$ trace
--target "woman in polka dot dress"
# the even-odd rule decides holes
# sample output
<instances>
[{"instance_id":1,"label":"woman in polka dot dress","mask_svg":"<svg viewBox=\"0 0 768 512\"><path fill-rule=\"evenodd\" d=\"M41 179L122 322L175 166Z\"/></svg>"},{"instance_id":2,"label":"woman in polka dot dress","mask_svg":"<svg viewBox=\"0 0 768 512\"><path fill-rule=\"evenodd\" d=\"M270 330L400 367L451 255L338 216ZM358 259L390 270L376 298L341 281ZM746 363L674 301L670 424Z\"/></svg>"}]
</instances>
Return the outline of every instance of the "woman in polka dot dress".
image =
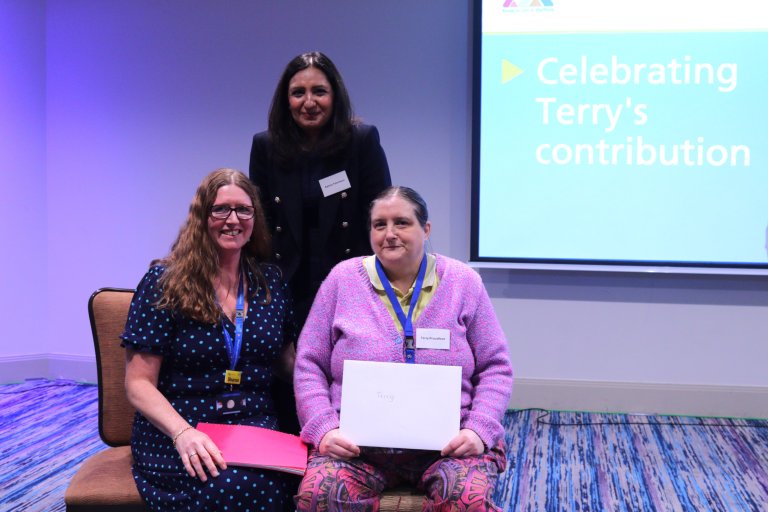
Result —
<instances>
[{"instance_id":1,"label":"woman in polka dot dress","mask_svg":"<svg viewBox=\"0 0 768 512\"><path fill-rule=\"evenodd\" d=\"M297 336L288 290L277 267L261 263L269 259L269 237L257 189L243 173L229 169L219 169L206 177L197 190L185 222L168 256L151 267L137 287L122 338L126 352L126 393L137 411L132 432L133 473L140 493L152 510L173 511L227 510L232 511L270 511L290 509L297 482L294 476L272 471L227 466L214 442L193 427L199 422L241 424L278 429L275 409L269 390L272 375L279 372L290 378L293 364L293 343Z\"/></svg>"}]
</instances>

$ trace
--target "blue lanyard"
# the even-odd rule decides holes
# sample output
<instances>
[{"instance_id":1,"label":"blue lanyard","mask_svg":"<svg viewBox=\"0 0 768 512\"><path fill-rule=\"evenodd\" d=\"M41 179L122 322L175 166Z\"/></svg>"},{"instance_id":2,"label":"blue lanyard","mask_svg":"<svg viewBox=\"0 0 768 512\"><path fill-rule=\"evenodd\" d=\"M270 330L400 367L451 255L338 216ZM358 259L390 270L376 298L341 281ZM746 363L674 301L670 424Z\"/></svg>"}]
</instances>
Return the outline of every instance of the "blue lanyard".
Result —
<instances>
[{"instance_id":1,"label":"blue lanyard","mask_svg":"<svg viewBox=\"0 0 768 512\"><path fill-rule=\"evenodd\" d=\"M377 257L375 262L378 275L383 287L404 331L405 343L405 359L406 363L415 363L415 351L413 335L412 316L420 294L422 289L424 278L426 273L427 259L426 253L422 259L410 302L407 318L399 302L392 286L387 278L380 262Z\"/></svg>"},{"instance_id":2,"label":"blue lanyard","mask_svg":"<svg viewBox=\"0 0 768 512\"><path fill-rule=\"evenodd\" d=\"M230 335L226 328L222 318L222 329L226 347L230 362L230 369L235 370L241 352L244 317L244 283L243 274L241 271L239 280L235 320L235 336L234 345Z\"/></svg>"}]
</instances>

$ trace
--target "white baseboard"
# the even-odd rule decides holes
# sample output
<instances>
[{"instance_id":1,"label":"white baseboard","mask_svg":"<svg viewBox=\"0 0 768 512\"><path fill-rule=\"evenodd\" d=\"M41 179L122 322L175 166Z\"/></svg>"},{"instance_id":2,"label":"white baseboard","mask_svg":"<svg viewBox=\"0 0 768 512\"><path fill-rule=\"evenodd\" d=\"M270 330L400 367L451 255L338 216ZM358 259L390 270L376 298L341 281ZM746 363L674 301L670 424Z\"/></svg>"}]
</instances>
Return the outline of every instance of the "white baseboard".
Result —
<instances>
[{"instance_id":1,"label":"white baseboard","mask_svg":"<svg viewBox=\"0 0 768 512\"><path fill-rule=\"evenodd\" d=\"M519 378L515 380L513 394L509 406L514 409L537 408L554 410L656 414L751 418L768 418L768 387L694 385L560 380Z\"/></svg>"},{"instance_id":2,"label":"white baseboard","mask_svg":"<svg viewBox=\"0 0 768 512\"><path fill-rule=\"evenodd\" d=\"M645 383L516 378L509 407L514 409L535 408L554 410L630 413L753 418L768 418L768 388L762 387L663 384ZM95 358L91 356L77 356L61 354L36 354L19 356L0 356L0 383L20 382L30 378L66 379L82 382L97 383Z\"/></svg>"},{"instance_id":3,"label":"white baseboard","mask_svg":"<svg viewBox=\"0 0 768 512\"><path fill-rule=\"evenodd\" d=\"M94 356L80 356L61 354L33 354L31 355L9 356L0 356L0 383L7 383L20 382L31 378L64 379L90 383L97 383L96 361Z\"/></svg>"}]
</instances>

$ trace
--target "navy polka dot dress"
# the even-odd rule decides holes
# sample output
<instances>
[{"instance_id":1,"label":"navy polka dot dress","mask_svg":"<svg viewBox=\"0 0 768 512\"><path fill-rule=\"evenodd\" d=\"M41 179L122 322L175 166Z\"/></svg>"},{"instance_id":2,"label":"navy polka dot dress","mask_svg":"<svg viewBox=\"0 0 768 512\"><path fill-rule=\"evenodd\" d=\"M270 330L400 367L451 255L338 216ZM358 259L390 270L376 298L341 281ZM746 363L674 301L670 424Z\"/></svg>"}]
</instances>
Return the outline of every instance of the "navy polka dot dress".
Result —
<instances>
[{"instance_id":1,"label":"navy polka dot dress","mask_svg":"<svg viewBox=\"0 0 768 512\"><path fill-rule=\"evenodd\" d=\"M245 424L274 429L278 428L274 405L269 391L273 364L278 357L284 344L296 340L296 330L287 289L276 267L264 265L262 270L269 284L272 300L268 305L261 304L265 296L263 291L249 302L244 324L243 343L237 370L242 370L242 383L239 387L246 395L247 402L243 412L234 418L220 415L215 411L214 397L229 390L222 380L229 363L221 323L214 325L201 323L154 307L161 295L158 280L164 270L162 266L152 267L139 284L131 305L122 344L136 351L153 353L164 356L157 386L176 410L193 426L200 422ZM131 443L134 460L133 474L140 493L153 511L274 511L291 509L292 498L298 482L296 477L284 473L231 466L205 483L188 475L170 438L163 434L138 412L133 427ZM235 327L227 318L224 323L233 340Z\"/></svg>"}]
</instances>

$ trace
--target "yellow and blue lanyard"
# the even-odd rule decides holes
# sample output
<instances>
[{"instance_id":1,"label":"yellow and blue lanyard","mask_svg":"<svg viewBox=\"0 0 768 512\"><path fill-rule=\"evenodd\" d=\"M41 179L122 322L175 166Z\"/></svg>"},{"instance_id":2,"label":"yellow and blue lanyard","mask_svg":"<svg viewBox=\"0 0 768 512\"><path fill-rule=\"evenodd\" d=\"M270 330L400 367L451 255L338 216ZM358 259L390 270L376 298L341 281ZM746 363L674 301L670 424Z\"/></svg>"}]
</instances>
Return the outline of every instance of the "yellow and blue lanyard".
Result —
<instances>
[{"instance_id":1,"label":"yellow and blue lanyard","mask_svg":"<svg viewBox=\"0 0 768 512\"><path fill-rule=\"evenodd\" d=\"M225 326L222 317L222 330L228 355L230 362L230 370L226 373L225 382L231 384L239 384L239 374L235 377L238 382L230 381L230 376L240 372L235 372L242 346L244 315L244 277L241 271L239 281L235 317L235 336L234 343L231 337Z\"/></svg>"}]
</instances>

